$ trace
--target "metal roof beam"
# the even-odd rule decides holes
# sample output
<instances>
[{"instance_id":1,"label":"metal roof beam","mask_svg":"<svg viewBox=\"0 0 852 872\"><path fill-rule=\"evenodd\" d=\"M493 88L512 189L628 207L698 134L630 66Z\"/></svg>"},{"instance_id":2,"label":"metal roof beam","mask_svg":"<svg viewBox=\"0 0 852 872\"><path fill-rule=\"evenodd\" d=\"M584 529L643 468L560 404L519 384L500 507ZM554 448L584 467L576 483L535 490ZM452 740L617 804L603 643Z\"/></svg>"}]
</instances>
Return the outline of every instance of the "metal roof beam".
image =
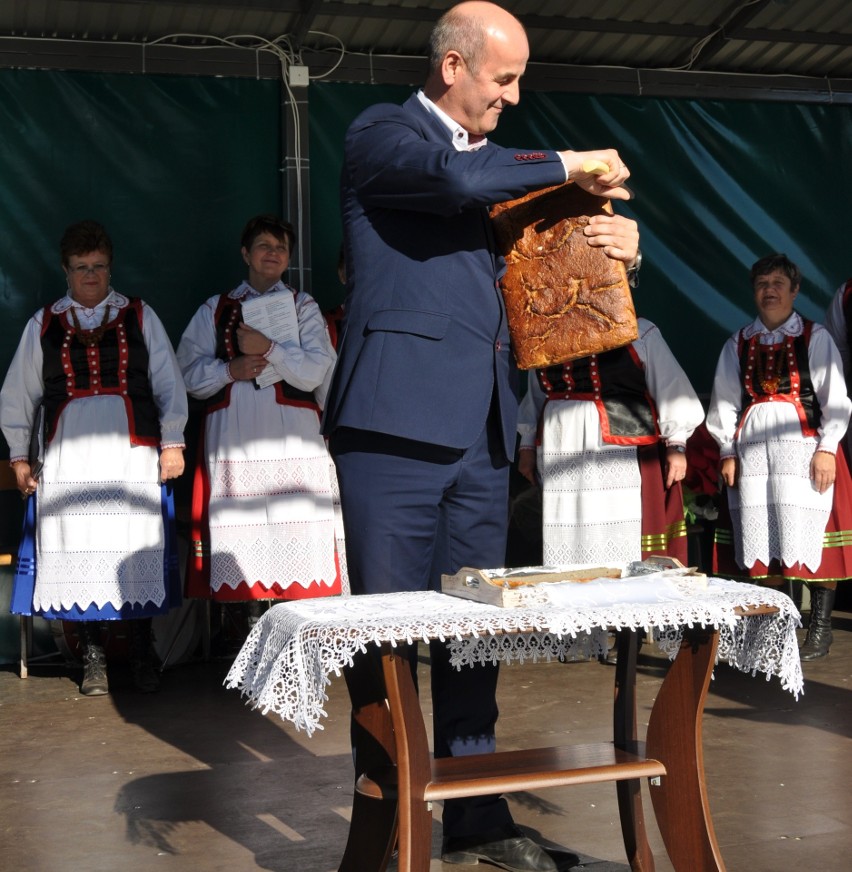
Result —
<instances>
[{"instance_id":1,"label":"metal roof beam","mask_svg":"<svg viewBox=\"0 0 852 872\"><path fill-rule=\"evenodd\" d=\"M728 40L740 40L754 42L789 43L794 44L808 44L818 46L847 46L852 45L852 33L831 32L799 31L762 29L747 28L728 33Z\"/></svg>"},{"instance_id":2,"label":"metal roof beam","mask_svg":"<svg viewBox=\"0 0 852 872\"><path fill-rule=\"evenodd\" d=\"M299 14L295 26L290 34L295 50L299 50L307 34L313 27L317 15L324 4L323 0L310 0L303 12Z\"/></svg>"},{"instance_id":3,"label":"metal roof beam","mask_svg":"<svg viewBox=\"0 0 852 872\"><path fill-rule=\"evenodd\" d=\"M787 75L760 75L604 67L529 62L522 83L522 90L695 99L739 99L761 101L797 101L852 105L852 78L829 78ZM419 86L425 79L427 68L426 58L347 53L336 68L322 81ZM302 50L303 61L316 71L330 66L340 57L328 53Z\"/></svg>"},{"instance_id":4,"label":"metal roof beam","mask_svg":"<svg viewBox=\"0 0 852 872\"><path fill-rule=\"evenodd\" d=\"M281 63L273 54L250 49L237 49L220 46L206 48L202 50L189 50L182 46L162 43L156 45L119 43L110 41L13 38L1 38L0 43L0 68L90 71L96 72L175 75L227 76L257 78L281 78Z\"/></svg>"},{"instance_id":5,"label":"metal roof beam","mask_svg":"<svg viewBox=\"0 0 852 872\"><path fill-rule=\"evenodd\" d=\"M242 11L284 12L301 13L305 5L305 0L237 0L180 0L169 0L159 5L196 8L203 9L212 7L227 10L232 10L236 8ZM88 0L87 5L126 6L142 6L149 7L153 5L150 0Z\"/></svg>"},{"instance_id":6,"label":"metal roof beam","mask_svg":"<svg viewBox=\"0 0 852 872\"><path fill-rule=\"evenodd\" d=\"M707 63L723 48L737 30L749 22L773 0L758 0L742 5L741 0L735 0L731 7L717 19L717 23L710 29L705 37L694 44L687 54L674 62L672 66L681 67L696 70L705 68Z\"/></svg>"},{"instance_id":7,"label":"metal roof beam","mask_svg":"<svg viewBox=\"0 0 852 872\"><path fill-rule=\"evenodd\" d=\"M525 90L694 99L745 99L759 101L797 101L852 105L852 78L832 78L801 76L744 74L601 67L530 62L522 84ZM174 45L133 45L110 41L0 38L0 68L79 70L118 73L225 76L280 79L280 62L272 54L256 50L218 47L197 51ZM302 61L319 72L339 64L323 81L420 86L427 72L426 57L346 53L342 58L336 53L302 49Z\"/></svg>"}]
</instances>

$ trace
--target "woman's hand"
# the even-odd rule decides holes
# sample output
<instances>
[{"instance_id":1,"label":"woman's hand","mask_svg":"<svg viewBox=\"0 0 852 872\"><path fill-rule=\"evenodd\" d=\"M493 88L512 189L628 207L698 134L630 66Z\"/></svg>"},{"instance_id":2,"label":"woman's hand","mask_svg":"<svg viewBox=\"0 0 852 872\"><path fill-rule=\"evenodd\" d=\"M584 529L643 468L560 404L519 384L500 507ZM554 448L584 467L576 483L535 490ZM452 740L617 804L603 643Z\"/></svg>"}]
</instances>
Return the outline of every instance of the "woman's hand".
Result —
<instances>
[{"instance_id":1,"label":"woman's hand","mask_svg":"<svg viewBox=\"0 0 852 872\"><path fill-rule=\"evenodd\" d=\"M17 461L13 464L13 468L16 478L16 486L24 497L35 492L38 486L38 481L32 477L30 464L26 461Z\"/></svg>"},{"instance_id":2,"label":"woman's hand","mask_svg":"<svg viewBox=\"0 0 852 872\"><path fill-rule=\"evenodd\" d=\"M268 365L268 361L261 354L247 354L232 359L229 363L229 371L233 380L251 380L257 377L264 369Z\"/></svg>"},{"instance_id":3,"label":"woman's hand","mask_svg":"<svg viewBox=\"0 0 852 872\"><path fill-rule=\"evenodd\" d=\"M681 481L685 478L687 467L687 460L684 453L673 448L668 448L666 454L666 488L670 488L676 482Z\"/></svg>"},{"instance_id":4,"label":"woman's hand","mask_svg":"<svg viewBox=\"0 0 852 872\"><path fill-rule=\"evenodd\" d=\"M736 486L738 471L737 459L734 457L726 457L720 461L720 475L725 485L732 488Z\"/></svg>"},{"instance_id":5,"label":"woman's hand","mask_svg":"<svg viewBox=\"0 0 852 872\"><path fill-rule=\"evenodd\" d=\"M269 352L273 342L261 332L244 323L240 323L237 328L237 343L240 351L245 355L263 355Z\"/></svg>"},{"instance_id":6,"label":"woman's hand","mask_svg":"<svg viewBox=\"0 0 852 872\"><path fill-rule=\"evenodd\" d=\"M182 474L184 470L184 462L183 449L178 447L168 447L162 449L159 460L160 472L160 481L165 482L170 479L176 478Z\"/></svg>"},{"instance_id":7,"label":"woman's hand","mask_svg":"<svg viewBox=\"0 0 852 872\"><path fill-rule=\"evenodd\" d=\"M538 484L536 477L536 453L535 449L522 448L519 453L518 466L518 472L534 485Z\"/></svg>"},{"instance_id":8,"label":"woman's hand","mask_svg":"<svg viewBox=\"0 0 852 872\"><path fill-rule=\"evenodd\" d=\"M813 455L810 466L810 477L815 487L820 494L824 493L834 484L836 473L836 459L835 455L825 450L817 450Z\"/></svg>"}]
</instances>

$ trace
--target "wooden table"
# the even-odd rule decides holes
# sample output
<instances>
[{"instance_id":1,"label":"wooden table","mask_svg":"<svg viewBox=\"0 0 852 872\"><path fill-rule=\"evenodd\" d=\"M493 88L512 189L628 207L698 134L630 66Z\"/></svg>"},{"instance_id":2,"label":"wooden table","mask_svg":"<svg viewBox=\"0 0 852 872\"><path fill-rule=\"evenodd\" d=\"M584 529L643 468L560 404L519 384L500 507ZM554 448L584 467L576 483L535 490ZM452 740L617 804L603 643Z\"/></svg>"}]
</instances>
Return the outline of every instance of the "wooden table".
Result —
<instances>
[{"instance_id":1,"label":"wooden table","mask_svg":"<svg viewBox=\"0 0 852 872\"><path fill-rule=\"evenodd\" d=\"M273 710L309 731L318 727L330 674L344 672L353 704L358 784L341 872L383 872L397 844L400 872L428 872L431 846L431 809L424 798L471 795L552 785L615 780L625 849L632 872L654 872L654 861L647 839L640 787L647 777L655 816L667 851L676 872L724 872L707 799L703 762L701 720L712 669L722 646L725 659L741 669L777 675L787 689L796 694L802 689L795 630L799 616L788 597L767 589L714 580L706 597L673 608L682 623L675 623L669 605L633 604L603 609L501 609L425 592L281 604L271 608L251 634L225 681L265 711ZM435 638L454 639L455 657L465 663L484 657L508 660L532 650L538 657L599 648L612 625L618 627L612 742L552 749L538 749L432 762L423 720L407 660L396 645ZM638 740L636 710L636 632L637 626L660 627L669 652L677 652L654 703L644 744ZM766 661L764 647L775 653ZM768 632L774 643L764 644Z\"/></svg>"}]
</instances>

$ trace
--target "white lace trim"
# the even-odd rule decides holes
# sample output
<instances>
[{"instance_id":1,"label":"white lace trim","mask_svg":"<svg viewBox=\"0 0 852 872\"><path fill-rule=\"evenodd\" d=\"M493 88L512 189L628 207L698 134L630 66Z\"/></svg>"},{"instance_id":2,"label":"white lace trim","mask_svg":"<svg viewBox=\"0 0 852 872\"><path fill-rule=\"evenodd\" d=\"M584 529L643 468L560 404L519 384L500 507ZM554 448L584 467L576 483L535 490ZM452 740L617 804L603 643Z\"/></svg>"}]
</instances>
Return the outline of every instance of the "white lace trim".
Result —
<instances>
[{"instance_id":1,"label":"white lace trim","mask_svg":"<svg viewBox=\"0 0 852 872\"><path fill-rule=\"evenodd\" d=\"M284 463L281 459L221 460L216 462L212 476L209 515L211 543L211 589L217 591L224 587L235 588L243 581L265 587L300 585L305 588L316 582L332 586L337 576L334 558L338 535L333 500L332 466L321 442L314 456L288 457Z\"/></svg>"},{"instance_id":2,"label":"white lace trim","mask_svg":"<svg viewBox=\"0 0 852 872\"><path fill-rule=\"evenodd\" d=\"M776 337L790 336L797 337L803 332L804 326L801 316L797 312L793 312L787 320L774 331L770 331L762 322L758 316L752 323L743 328L743 335L747 340L756 334L763 334L761 340L762 344L771 344L780 340Z\"/></svg>"},{"instance_id":3,"label":"white lace trim","mask_svg":"<svg viewBox=\"0 0 852 872\"><path fill-rule=\"evenodd\" d=\"M337 597L277 604L264 614L247 639L225 679L226 687L239 689L253 708L274 712L309 734L322 727L330 675L336 675L370 644L439 640L451 642L454 663L460 667L484 661L523 661L587 655L604 650L607 627L654 628L658 646L672 659L677 652L684 627L712 626L720 629L719 659L746 673L779 677L782 687L797 696L802 692L803 680L795 631L801 619L789 597L770 589L713 578L700 594L652 603L622 603L602 607L570 608L551 605L506 609L430 592ZM777 614L740 619L734 609L761 604L775 606Z\"/></svg>"},{"instance_id":4,"label":"white lace trim","mask_svg":"<svg viewBox=\"0 0 852 872\"><path fill-rule=\"evenodd\" d=\"M321 521L247 526L218 527L215 531L215 548L211 556L211 587L215 592L226 586L234 589L245 580L251 585L258 583L267 589L276 583L285 588L295 584L306 588L315 582L332 585L337 577L334 560L335 534L333 519Z\"/></svg>"},{"instance_id":5,"label":"white lace trim","mask_svg":"<svg viewBox=\"0 0 852 872\"><path fill-rule=\"evenodd\" d=\"M39 610L67 610L77 605L84 609L93 603L100 609L108 603L118 610L124 605L143 605L150 601L160 606L165 602L164 537L159 484L140 480L147 458L156 462L156 451L144 448L112 453L112 457L130 456L131 461L124 468L127 479L84 482L50 480L53 474L63 472L58 463L46 467L39 492L37 538L37 570L32 605ZM68 448L75 440L57 439L48 450L48 458L74 456ZM110 475L118 470L106 469Z\"/></svg>"},{"instance_id":6,"label":"white lace trim","mask_svg":"<svg viewBox=\"0 0 852 872\"><path fill-rule=\"evenodd\" d=\"M108 295L104 302L114 309L119 310L125 308L129 305L129 298L122 294L116 291L110 286ZM75 301L68 294L58 300L50 307L53 314L60 314L75 305Z\"/></svg>"},{"instance_id":7,"label":"white lace trim","mask_svg":"<svg viewBox=\"0 0 852 872\"><path fill-rule=\"evenodd\" d=\"M813 572L818 569L822 559L824 532L829 518L833 496L833 487L821 495L812 487L809 471L816 440L805 441L780 438L767 441L764 435L748 432L740 442L739 449L742 473L737 488L729 491L729 503L735 534L735 557L740 566L751 567L758 561L766 565L776 558L788 567L800 562Z\"/></svg>"},{"instance_id":8,"label":"white lace trim","mask_svg":"<svg viewBox=\"0 0 852 872\"><path fill-rule=\"evenodd\" d=\"M314 456L288 458L286 464L277 458L267 460L253 459L249 461L225 460L217 461L211 480L211 499L236 499L262 496L266 498L295 498L300 494L316 502L322 511L330 509L331 491L327 455L318 454Z\"/></svg>"},{"instance_id":9,"label":"white lace trim","mask_svg":"<svg viewBox=\"0 0 852 872\"><path fill-rule=\"evenodd\" d=\"M567 440L576 440L576 434L566 432L558 419L548 419L550 424L545 431L545 445L551 446L542 452L543 496L543 559L545 564L562 566L575 564L627 562L641 558L641 479L635 447L623 447L575 451L565 444ZM593 423L598 427L597 410L590 404L587 414L593 416Z\"/></svg>"},{"instance_id":10,"label":"white lace trim","mask_svg":"<svg viewBox=\"0 0 852 872\"><path fill-rule=\"evenodd\" d=\"M638 520L589 525L543 524L543 560L546 565L561 566L576 564L590 564L597 562L605 564L630 562L641 558L641 524Z\"/></svg>"},{"instance_id":11,"label":"white lace trim","mask_svg":"<svg viewBox=\"0 0 852 872\"><path fill-rule=\"evenodd\" d=\"M33 609L38 610L69 610L77 604L84 609L93 604L99 609L108 604L118 610L125 605L144 605L150 601L161 607L165 600L163 553L161 549L148 552L121 553L102 551L87 551L83 553L63 552L40 552L38 558L38 574L33 596Z\"/></svg>"}]
</instances>

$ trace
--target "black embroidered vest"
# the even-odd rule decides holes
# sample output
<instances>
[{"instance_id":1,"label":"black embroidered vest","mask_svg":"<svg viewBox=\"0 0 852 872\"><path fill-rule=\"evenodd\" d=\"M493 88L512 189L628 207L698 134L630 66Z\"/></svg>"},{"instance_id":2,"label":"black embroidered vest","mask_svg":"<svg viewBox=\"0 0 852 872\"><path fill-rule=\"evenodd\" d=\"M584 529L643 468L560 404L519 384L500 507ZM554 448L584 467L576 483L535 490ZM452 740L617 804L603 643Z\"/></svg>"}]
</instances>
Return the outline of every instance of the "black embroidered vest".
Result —
<instances>
[{"instance_id":1,"label":"black embroidered vest","mask_svg":"<svg viewBox=\"0 0 852 872\"><path fill-rule=\"evenodd\" d=\"M612 444L648 444L656 442L659 437L656 408L648 390L642 363L632 346L624 347L535 371L537 378L548 399L590 400L595 402L599 414L603 441Z\"/></svg>"},{"instance_id":2,"label":"black embroidered vest","mask_svg":"<svg viewBox=\"0 0 852 872\"><path fill-rule=\"evenodd\" d=\"M803 318L804 331L798 336L787 336L782 342L769 345L760 344L760 333L746 339L742 330L739 335L738 347L742 387L741 409L738 421L738 428L747 409L755 403L779 401L792 403L797 409L804 435L816 435L821 418L821 409L812 384L809 368L808 349L813 326L813 322Z\"/></svg>"},{"instance_id":3,"label":"black embroidered vest","mask_svg":"<svg viewBox=\"0 0 852 872\"><path fill-rule=\"evenodd\" d=\"M49 307L45 308L41 337L43 365L45 421L48 441L53 438L59 416L67 403L77 398L100 395L120 396L125 402L130 440L134 444L158 446L160 442L159 416L148 377L148 354L142 331L142 300L130 298L129 302L106 327L98 344L88 348L80 339L67 311L55 315Z\"/></svg>"},{"instance_id":4,"label":"black embroidered vest","mask_svg":"<svg viewBox=\"0 0 852 872\"><path fill-rule=\"evenodd\" d=\"M236 330L241 320L241 303L237 300L233 300L224 294L220 296L214 316L214 323L216 334L216 346L215 355L219 360L230 361L239 355ZM320 411L312 392L302 391L283 380L273 384L276 400L279 404L300 406L313 408L319 415ZM230 383L206 400L207 411L211 412L229 406L232 383Z\"/></svg>"}]
</instances>

